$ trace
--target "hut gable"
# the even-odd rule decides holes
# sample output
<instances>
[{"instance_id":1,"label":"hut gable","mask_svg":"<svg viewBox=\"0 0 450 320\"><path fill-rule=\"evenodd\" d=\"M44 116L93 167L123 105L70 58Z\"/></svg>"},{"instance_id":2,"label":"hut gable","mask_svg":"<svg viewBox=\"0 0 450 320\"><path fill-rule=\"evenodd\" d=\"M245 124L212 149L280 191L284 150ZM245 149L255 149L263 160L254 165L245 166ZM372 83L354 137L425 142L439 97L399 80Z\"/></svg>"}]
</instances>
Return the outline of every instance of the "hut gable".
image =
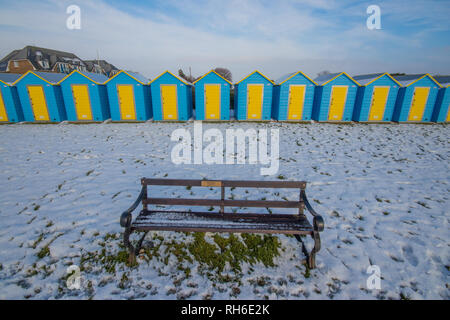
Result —
<instances>
[{"instance_id":1,"label":"hut gable","mask_svg":"<svg viewBox=\"0 0 450 320\"><path fill-rule=\"evenodd\" d=\"M394 78L387 73L379 73L377 74L358 75L353 77L361 86L358 89L354 112L353 116L353 120L358 121L374 121L378 122L391 121L400 85Z\"/></svg>"},{"instance_id":2,"label":"hut gable","mask_svg":"<svg viewBox=\"0 0 450 320\"><path fill-rule=\"evenodd\" d=\"M314 80L318 85L315 92L313 114L313 119L320 121L350 121L352 120L356 97L359 85L360 84L347 74L342 72L338 73L323 75L318 77Z\"/></svg>"},{"instance_id":3,"label":"hut gable","mask_svg":"<svg viewBox=\"0 0 450 320\"><path fill-rule=\"evenodd\" d=\"M21 74L4 73L0 73L0 122L16 122L23 121L23 114L22 109L18 95L16 87L11 84L21 77Z\"/></svg>"},{"instance_id":4,"label":"hut gable","mask_svg":"<svg viewBox=\"0 0 450 320\"><path fill-rule=\"evenodd\" d=\"M228 120L230 116L230 92L231 82L220 75L213 70L210 71L195 81L195 99L196 119L203 120Z\"/></svg>"},{"instance_id":5,"label":"hut gable","mask_svg":"<svg viewBox=\"0 0 450 320\"><path fill-rule=\"evenodd\" d=\"M41 121L58 122L66 120L66 113L61 88L57 83L66 76L65 74L42 72L37 72L29 71L20 78L15 81L14 85L17 89L23 111L24 117L26 121ZM30 95L33 95L34 99L30 99Z\"/></svg>"},{"instance_id":6,"label":"hut gable","mask_svg":"<svg viewBox=\"0 0 450 320\"><path fill-rule=\"evenodd\" d=\"M58 82L61 88L67 115L69 121L103 121L109 118L109 108L106 88L103 84L108 78L102 74L82 72L75 70Z\"/></svg>"},{"instance_id":7,"label":"hut gable","mask_svg":"<svg viewBox=\"0 0 450 320\"><path fill-rule=\"evenodd\" d=\"M234 88L235 92L235 115L238 120L270 120L272 111L272 106L273 88L274 82L256 70L240 81L236 83ZM253 99L248 97L253 96ZM250 100L251 105L248 104Z\"/></svg>"},{"instance_id":8,"label":"hut gable","mask_svg":"<svg viewBox=\"0 0 450 320\"><path fill-rule=\"evenodd\" d=\"M300 71L285 75L275 81L275 85L273 91L272 117L277 120L284 121L307 121L311 120L314 95L316 84L314 81L302 72Z\"/></svg>"},{"instance_id":9,"label":"hut gable","mask_svg":"<svg viewBox=\"0 0 450 320\"><path fill-rule=\"evenodd\" d=\"M112 121L146 121L152 117L151 97L151 93L149 84L149 80L140 74L122 70L105 82L108 93Z\"/></svg>"},{"instance_id":10,"label":"hut gable","mask_svg":"<svg viewBox=\"0 0 450 320\"><path fill-rule=\"evenodd\" d=\"M192 117L192 111L193 107L192 98L192 84L176 76L169 71L165 71L159 76L150 82L151 90L153 113L154 120L172 120L185 121ZM166 101L161 97L166 96Z\"/></svg>"},{"instance_id":11,"label":"hut gable","mask_svg":"<svg viewBox=\"0 0 450 320\"><path fill-rule=\"evenodd\" d=\"M395 76L393 77L404 87L400 88L394 112L393 119L395 121L402 122L406 121L415 122L430 122L432 117L439 89L441 86L433 77L428 74L416 74L412 75Z\"/></svg>"}]
</instances>

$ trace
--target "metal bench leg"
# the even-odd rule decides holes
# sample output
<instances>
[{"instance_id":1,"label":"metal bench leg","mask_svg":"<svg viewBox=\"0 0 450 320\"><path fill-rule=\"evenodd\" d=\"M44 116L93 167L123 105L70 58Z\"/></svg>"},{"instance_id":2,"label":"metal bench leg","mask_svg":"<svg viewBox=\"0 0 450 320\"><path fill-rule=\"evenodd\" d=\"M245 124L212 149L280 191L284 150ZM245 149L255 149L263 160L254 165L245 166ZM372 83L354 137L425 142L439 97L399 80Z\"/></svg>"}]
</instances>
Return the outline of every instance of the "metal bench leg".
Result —
<instances>
[{"instance_id":1,"label":"metal bench leg","mask_svg":"<svg viewBox=\"0 0 450 320\"><path fill-rule=\"evenodd\" d=\"M308 252L304 243L302 239L299 235L295 235L296 239L302 244L302 251L306 258L306 262L308 266L309 269L314 269L315 267L315 257L316 253L320 250L321 246L320 235L319 237L319 232L315 231L312 232L311 236L314 240L314 246L310 253Z\"/></svg>"},{"instance_id":2,"label":"metal bench leg","mask_svg":"<svg viewBox=\"0 0 450 320\"><path fill-rule=\"evenodd\" d=\"M137 244L136 248L132 245L130 240L130 236L132 232L130 228L126 228L124 232L124 244L127 248L129 252L129 261L130 265L134 265L136 262L136 256L138 255L142 245L144 239L148 233L148 231L144 233L144 234L140 239Z\"/></svg>"},{"instance_id":3,"label":"metal bench leg","mask_svg":"<svg viewBox=\"0 0 450 320\"><path fill-rule=\"evenodd\" d=\"M315 267L315 257L316 253L320 250L321 246L321 242L319 232L315 231L312 232L314 233L310 236L314 239L314 246L309 256L308 263L310 269L314 269Z\"/></svg>"},{"instance_id":4,"label":"metal bench leg","mask_svg":"<svg viewBox=\"0 0 450 320\"><path fill-rule=\"evenodd\" d=\"M132 232L130 228L125 228L124 235L124 244L127 249L128 247L129 255L129 263L130 265L134 265L136 262L136 251L134 247L131 243L129 239Z\"/></svg>"}]
</instances>

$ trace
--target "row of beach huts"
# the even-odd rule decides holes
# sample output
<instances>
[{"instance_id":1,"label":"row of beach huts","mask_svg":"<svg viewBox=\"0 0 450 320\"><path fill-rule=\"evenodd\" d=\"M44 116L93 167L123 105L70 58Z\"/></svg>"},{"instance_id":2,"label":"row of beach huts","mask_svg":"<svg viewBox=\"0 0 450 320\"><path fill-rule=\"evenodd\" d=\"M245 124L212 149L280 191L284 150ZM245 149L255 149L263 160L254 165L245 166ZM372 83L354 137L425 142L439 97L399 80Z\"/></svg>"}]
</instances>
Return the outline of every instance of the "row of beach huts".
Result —
<instances>
[{"instance_id":1,"label":"row of beach huts","mask_svg":"<svg viewBox=\"0 0 450 320\"><path fill-rule=\"evenodd\" d=\"M428 74L395 76L385 73L351 77L345 72L320 76L313 80L301 71L289 74L273 82L257 70L234 85L213 70L191 83L167 71L151 81L139 74L123 71L110 78L99 74L74 71L70 74L35 72L31 71L22 74L0 73L0 123L21 122L59 122L67 120L71 122L98 122L110 119L114 121L145 121L151 119L158 121L214 120L221 121L230 119L230 92L234 89L234 116L236 120L261 121L274 119L280 121L317 121L344 122L349 121L372 122L450 122L450 76L433 77Z\"/></svg>"}]
</instances>

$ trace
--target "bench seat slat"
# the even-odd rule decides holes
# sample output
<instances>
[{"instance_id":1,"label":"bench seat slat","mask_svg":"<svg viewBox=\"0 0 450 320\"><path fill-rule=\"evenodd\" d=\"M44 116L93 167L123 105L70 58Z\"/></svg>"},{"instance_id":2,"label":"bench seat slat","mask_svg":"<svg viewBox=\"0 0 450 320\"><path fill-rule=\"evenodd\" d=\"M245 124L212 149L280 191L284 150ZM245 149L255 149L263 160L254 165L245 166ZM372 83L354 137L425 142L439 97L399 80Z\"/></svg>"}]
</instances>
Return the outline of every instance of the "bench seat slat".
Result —
<instances>
[{"instance_id":1,"label":"bench seat slat","mask_svg":"<svg viewBox=\"0 0 450 320\"><path fill-rule=\"evenodd\" d=\"M312 227L306 218L300 218L293 216L289 219L285 217L281 219L276 217L271 220L267 217L263 219L256 219L254 216L258 214L247 216L244 214L235 215L234 219L218 217L217 214L212 214L208 217L194 213L170 212L161 211L155 212L149 215L139 215L132 224L132 229L145 231L152 230L158 230L194 232L200 232L204 231L213 232L258 233L273 233L296 234L306 234L312 232ZM277 217L277 214L272 215Z\"/></svg>"}]
</instances>

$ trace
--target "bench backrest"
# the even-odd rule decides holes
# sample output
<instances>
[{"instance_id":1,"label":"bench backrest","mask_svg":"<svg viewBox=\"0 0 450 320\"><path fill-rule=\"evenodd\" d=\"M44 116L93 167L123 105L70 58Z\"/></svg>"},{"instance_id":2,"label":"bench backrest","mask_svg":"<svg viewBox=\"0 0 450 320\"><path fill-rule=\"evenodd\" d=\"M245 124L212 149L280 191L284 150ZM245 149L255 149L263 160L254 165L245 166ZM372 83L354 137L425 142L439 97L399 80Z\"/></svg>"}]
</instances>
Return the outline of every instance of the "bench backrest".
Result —
<instances>
[{"instance_id":1,"label":"bench backrest","mask_svg":"<svg viewBox=\"0 0 450 320\"><path fill-rule=\"evenodd\" d=\"M148 205L175 205L198 206L220 206L220 212L224 214L224 207L249 207L272 208L297 208L299 214L303 214L303 210L305 205L302 199L302 191L304 194L306 187L306 181L254 181L250 180L246 181L240 180L198 180L176 179L152 179L142 178L141 181L144 191L142 203L146 211ZM294 201L257 200L225 200L225 187L235 188L290 188L299 189L299 201ZM221 187L221 199L191 199L169 198L152 198L147 195L147 186L174 186L207 187Z\"/></svg>"}]
</instances>

